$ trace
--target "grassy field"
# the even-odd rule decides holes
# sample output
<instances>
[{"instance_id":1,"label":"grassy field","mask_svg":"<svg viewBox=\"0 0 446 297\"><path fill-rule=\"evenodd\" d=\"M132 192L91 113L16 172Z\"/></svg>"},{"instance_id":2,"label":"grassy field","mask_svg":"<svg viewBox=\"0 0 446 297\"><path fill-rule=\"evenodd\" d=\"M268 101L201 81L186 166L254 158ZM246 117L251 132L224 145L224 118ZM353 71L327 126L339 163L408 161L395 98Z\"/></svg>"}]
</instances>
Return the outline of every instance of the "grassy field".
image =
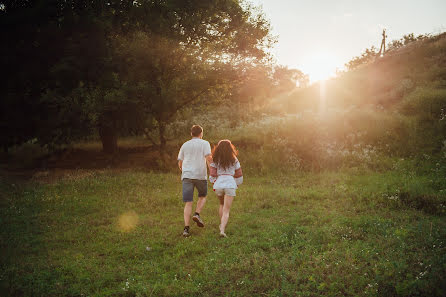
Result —
<instances>
[{"instance_id":1,"label":"grassy field","mask_svg":"<svg viewBox=\"0 0 446 297\"><path fill-rule=\"evenodd\" d=\"M445 212L446 182L439 174L421 174L399 169L382 173L353 169L335 172L276 174L269 176L247 174L234 202L227 231L228 239L218 238L217 199L212 191L202 215L206 223L205 229L192 226L190 239L181 237L182 221L181 182L178 174L135 171L78 171L50 183L34 182L16 182L3 178L1 182L1 254L0 295L5 296L444 296L446 289L446 227Z\"/></svg>"}]
</instances>

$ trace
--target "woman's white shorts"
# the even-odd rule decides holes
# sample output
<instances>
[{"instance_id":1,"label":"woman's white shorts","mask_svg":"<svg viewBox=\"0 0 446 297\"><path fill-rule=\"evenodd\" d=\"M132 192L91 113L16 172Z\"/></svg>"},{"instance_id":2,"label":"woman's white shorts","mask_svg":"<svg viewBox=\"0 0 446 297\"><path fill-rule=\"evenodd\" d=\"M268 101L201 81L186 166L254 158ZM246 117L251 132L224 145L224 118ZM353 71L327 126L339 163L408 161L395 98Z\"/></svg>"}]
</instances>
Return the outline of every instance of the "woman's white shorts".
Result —
<instances>
[{"instance_id":1,"label":"woman's white shorts","mask_svg":"<svg viewBox=\"0 0 446 297\"><path fill-rule=\"evenodd\" d=\"M236 189L230 188L226 188L222 189L214 189L214 190L218 197L219 196L223 196L225 195L234 197L235 195L236 197Z\"/></svg>"}]
</instances>

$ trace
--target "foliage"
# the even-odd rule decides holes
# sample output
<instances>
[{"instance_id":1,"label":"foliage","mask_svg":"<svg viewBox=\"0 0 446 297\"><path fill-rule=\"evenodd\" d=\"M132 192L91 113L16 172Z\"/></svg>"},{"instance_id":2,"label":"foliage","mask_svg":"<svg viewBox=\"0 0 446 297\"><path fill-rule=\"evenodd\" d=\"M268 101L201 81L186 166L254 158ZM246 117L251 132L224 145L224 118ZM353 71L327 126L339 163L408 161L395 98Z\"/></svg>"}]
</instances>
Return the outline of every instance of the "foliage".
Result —
<instances>
[{"instance_id":1,"label":"foliage","mask_svg":"<svg viewBox=\"0 0 446 297\"><path fill-rule=\"evenodd\" d=\"M429 34L423 34L416 36L412 33L404 35L401 39L390 41L387 46L387 49L384 55L389 54L391 55L395 53L396 50L403 48L414 42L432 39L433 36ZM348 70L352 70L356 69L360 66L368 64L373 62L377 59L379 54L378 49L374 46L370 47L372 48L368 48L359 56L355 57L345 64L345 65Z\"/></svg>"},{"instance_id":2,"label":"foliage","mask_svg":"<svg viewBox=\"0 0 446 297\"><path fill-rule=\"evenodd\" d=\"M422 34L414 37L414 33L410 33L410 34L403 35L402 39L396 40L392 40L387 46L387 51L392 51L408 45L413 42L428 39L432 37L430 34Z\"/></svg>"},{"instance_id":3,"label":"foliage","mask_svg":"<svg viewBox=\"0 0 446 297\"><path fill-rule=\"evenodd\" d=\"M207 128L204 136L215 144L223 135L231 140L236 146L240 146L244 157L249 159L249 164L262 172L290 170L323 170L355 167L379 170L384 170L392 167L392 159L398 157L415 157L423 153L434 156L444 165L446 161L436 147L437 139L432 137L433 142L428 141L420 142L423 136L415 128L417 123L404 117L391 114L377 113L373 110L351 109L347 111L333 110L322 113L307 112L293 116L270 116L234 127L230 127L230 122L220 122L218 127L207 126L205 119L200 118Z\"/></svg>"},{"instance_id":4,"label":"foliage","mask_svg":"<svg viewBox=\"0 0 446 297\"><path fill-rule=\"evenodd\" d=\"M4 148L36 138L43 144L66 142L83 135L89 135L97 128L103 140L111 145L111 151L116 150L116 134L121 131L132 130L140 132L142 127L150 130L153 125L158 129L161 147L165 146L164 130L178 110L206 95L214 98L216 91L220 92L238 79L237 73L241 73L247 68L264 63L267 48L275 41L269 34L269 24L261 13L251 6L228 0L199 2L187 1L73 1L2 1L1 23L4 28L1 38L8 41L2 49L2 67L8 75L2 80L2 97L7 98L2 103L2 110L6 110L0 127L6 136L2 144ZM7 132L14 129L17 136ZM139 70L137 74L132 74L132 70ZM42 119L49 119L43 124Z\"/></svg>"},{"instance_id":5,"label":"foliage","mask_svg":"<svg viewBox=\"0 0 446 297\"><path fill-rule=\"evenodd\" d=\"M0 15L0 21L3 28L1 38L6 41L2 46L1 65L4 70L1 81L2 85L1 90L4 101L2 101L3 120L2 129L6 132L3 145L7 147L36 138L40 143L52 146L65 143L91 132L93 128L85 115L90 112L82 109L84 98L75 97L72 92L80 86L105 88L113 78L113 65L110 60L107 36L108 32L121 31L128 27L125 14L130 8L127 3L116 1L104 3L104 1L48 1L2 1L4 8ZM14 131L14 135L10 135L7 131Z\"/></svg>"},{"instance_id":6,"label":"foliage","mask_svg":"<svg viewBox=\"0 0 446 297\"><path fill-rule=\"evenodd\" d=\"M273 79L274 77L276 87L278 88L278 93L295 90L296 85L302 88L309 86L309 79L308 75L305 75L302 71L295 69L290 69L285 66L276 66L274 70Z\"/></svg>"},{"instance_id":7,"label":"foliage","mask_svg":"<svg viewBox=\"0 0 446 297\"><path fill-rule=\"evenodd\" d=\"M194 49L183 47L176 42L160 37L152 36L142 33L138 33L129 40L117 40L120 59L126 60L125 66L121 68L120 75L127 98L134 98L144 114L143 121L140 125L146 132L146 136L155 144L159 144L163 149L166 143L165 132L166 127L182 108L200 100L204 101L205 95L208 99L225 84L232 66L216 62L211 63L203 62L203 57ZM157 130L160 144L147 133L155 129Z\"/></svg>"},{"instance_id":8,"label":"foliage","mask_svg":"<svg viewBox=\"0 0 446 297\"><path fill-rule=\"evenodd\" d=\"M444 50L446 46L445 34L437 36L427 37L411 42L410 50L398 51L383 57L374 63L341 74L336 78L298 90L288 96L274 102L275 109L285 114L294 114L297 118L282 124L278 131L286 130L283 126L289 126L290 131L296 131L295 136L278 132L277 136L289 143L296 143L297 138L308 138L314 149L310 145L298 149L295 145L289 145L296 148L293 152L302 151L297 155L302 156L302 164L317 164L316 160L323 160L325 148L320 143L329 143L340 150L354 151L356 147L371 146L372 151L377 151L380 155L406 157L426 154L435 157L441 156L445 140L446 84ZM299 122L305 129L292 128ZM321 167L330 166L328 162L321 162Z\"/></svg>"},{"instance_id":9,"label":"foliage","mask_svg":"<svg viewBox=\"0 0 446 297\"><path fill-rule=\"evenodd\" d=\"M345 65L348 70L352 70L358 68L359 66L373 62L377 58L378 54L378 49L374 46L373 45L370 49L368 48L360 55L362 56L355 57L351 60Z\"/></svg>"},{"instance_id":10,"label":"foliage","mask_svg":"<svg viewBox=\"0 0 446 297\"><path fill-rule=\"evenodd\" d=\"M265 56L264 48L270 44L268 24L261 15L255 15L248 9L243 10L237 2L226 2L222 7L220 2L216 7L196 7L205 14L197 19L190 19L188 24L196 27L190 31L184 31L183 20L177 21L171 25L174 29L179 31L176 38L165 38L166 34L158 35L143 33L137 33L128 39L118 40L119 57L127 61L120 70L121 78L132 93L128 95L140 98L140 104L147 116L145 128L147 137L157 144L148 132L156 129L158 133L160 150L164 151L166 143L165 130L180 110L191 104L199 102L207 104L214 98L223 98L237 82L243 81L243 72L254 63L262 64Z\"/></svg>"}]
</instances>

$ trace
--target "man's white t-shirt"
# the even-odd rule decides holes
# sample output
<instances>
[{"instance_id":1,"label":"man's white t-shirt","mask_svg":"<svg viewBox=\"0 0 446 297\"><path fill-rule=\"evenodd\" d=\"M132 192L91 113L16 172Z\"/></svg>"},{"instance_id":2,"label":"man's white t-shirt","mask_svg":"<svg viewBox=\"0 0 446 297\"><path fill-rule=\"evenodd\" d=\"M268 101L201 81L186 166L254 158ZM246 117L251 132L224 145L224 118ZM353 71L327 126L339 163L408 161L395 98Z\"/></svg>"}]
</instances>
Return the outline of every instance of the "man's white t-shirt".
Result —
<instances>
[{"instance_id":1,"label":"man's white t-shirt","mask_svg":"<svg viewBox=\"0 0 446 297\"><path fill-rule=\"evenodd\" d=\"M209 142L199 138L195 137L190 140L184 143L179 151L178 160L182 160L182 179L186 178L190 179L207 180L207 174L206 157L211 154L211 150Z\"/></svg>"}]
</instances>

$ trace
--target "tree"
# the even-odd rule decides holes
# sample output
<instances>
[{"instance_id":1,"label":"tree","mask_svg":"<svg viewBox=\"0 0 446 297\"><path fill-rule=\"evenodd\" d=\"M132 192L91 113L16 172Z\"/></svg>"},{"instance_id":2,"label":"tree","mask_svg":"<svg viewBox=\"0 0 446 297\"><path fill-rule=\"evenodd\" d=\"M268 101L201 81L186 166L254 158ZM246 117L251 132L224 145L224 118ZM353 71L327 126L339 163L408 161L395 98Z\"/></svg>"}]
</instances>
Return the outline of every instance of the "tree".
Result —
<instances>
[{"instance_id":1,"label":"tree","mask_svg":"<svg viewBox=\"0 0 446 297\"><path fill-rule=\"evenodd\" d=\"M185 6L183 2L172 3L162 20L163 29L140 31L115 38L115 46L120 62L119 76L125 86L129 98L137 98L142 109L146 113L145 132L149 140L163 153L167 142L165 133L166 127L182 109L205 98L209 100L217 96L225 96L235 86L239 86L247 68L252 65L265 63L266 49L273 42L269 34L269 25L261 15L254 15L250 8L244 8L236 1L207 1L206 3L190 2ZM157 130L157 140L150 132Z\"/></svg>"},{"instance_id":2,"label":"tree","mask_svg":"<svg viewBox=\"0 0 446 297\"><path fill-rule=\"evenodd\" d=\"M234 0L190 1L186 0L90 1L35 0L31 1L4 1L1 11L2 39L8 41L2 52L2 66L13 74L2 79L2 97L8 98L3 105L7 108L17 106L13 113L18 115L25 110L23 120L1 122L2 131L11 131L12 122L19 129L20 139L9 134L5 146L37 137L41 143L54 141L53 130L59 127L59 133L68 137L59 137L58 141L69 142L73 136L87 135L96 127L103 141L104 151L116 151L116 133L132 124L134 130L142 127L158 129L158 143L161 150L165 147L166 141L164 133L165 126L182 108L207 96L212 96L218 90L230 89L226 85L236 82L245 65L261 64L266 54L264 50L274 42L269 33L269 23L253 7ZM49 119L45 129L41 129L41 118ZM65 116L55 116L62 110ZM10 118L21 118L14 115Z\"/></svg>"},{"instance_id":3,"label":"tree","mask_svg":"<svg viewBox=\"0 0 446 297\"><path fill-rule=\"evenodd\" d=\"M403 37L397 40L392 40L392 41L388 43L388 50L391 51L396 50L405 46L413 42L421 40L425 40L431 36L428 34L423 34L416 36L415 37L414 33L410 33L410 34L403 35Z\"/></svg>"},{"instance_id":4,"label":"tree","mask_svg":"<svg viewBox=\"0 0 446 297\"><path fill-rule=\"evenodd\" d=\"M362 65L364 65L373 62L378 56L378 52L377 47L373 46L369 49L368 47L360 56L355 57L347 63L344 65L346 66L348 70L353 70L357 68Z\"/></svg>"},{"instance_id":5,"label":"tree","mask_svg":"<svg viewBox=\"0 0 446 297\"><path fill-rule=\"evenodd\" d=\"M297 69L290 69L286 66L275 66L273 77L278 93L287 92L292 90L296 88L297 86L301 87L305 87L309 84L309 79L308 75L306 75L301 71Z\"/></svg>"},{"instance_id":6,"label":"tree","mask_svg":"<svg viewBox=\"0 0 446 297\"><path fill-rule=\"evenodd\" d=\"M90 134L95 127L88 117L92 113L82 108L91 106L86 98L78 97L80 86L87 89L106 89L113 81L114 65L111 58L108 39L110 32L125 32L130 24L127 19L132 5L119 1L73 1L42 0L38 1L1 1L0 12L1 38L6 41L1 46L1 60L2 74L0 85L2 114L0 127L2 134L2 144L5 148L34 139L50 148ZM122 109L116 106L116 110Z\"/></svg>"}]
</instances>

